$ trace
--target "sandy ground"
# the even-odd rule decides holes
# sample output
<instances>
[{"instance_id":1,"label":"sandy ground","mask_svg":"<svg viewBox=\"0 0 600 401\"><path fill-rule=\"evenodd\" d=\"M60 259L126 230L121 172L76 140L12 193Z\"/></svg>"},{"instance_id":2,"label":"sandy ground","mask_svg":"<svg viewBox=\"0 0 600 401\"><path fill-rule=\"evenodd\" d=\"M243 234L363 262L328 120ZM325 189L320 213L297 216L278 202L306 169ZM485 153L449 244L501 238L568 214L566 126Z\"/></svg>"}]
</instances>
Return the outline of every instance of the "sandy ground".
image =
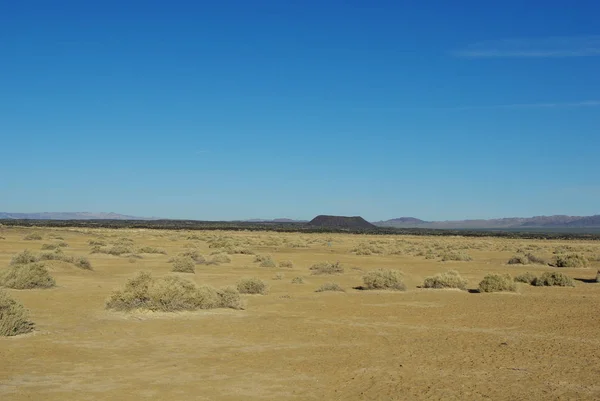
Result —
<instances>
[{"instance_id":1,"label":"sandy ground","mask_svg":"<svg viewBox=\"0 0 600 401\"><path fill-rule=\"evenodd\" d=\"M600 242L414 237L377 237L346 235L118 230L25 229L3 227L0 232L0 268L7 266L12 255L26 248L39 253L42 244L56 242L59 235L69 244L66 254L88 256L95 270L85 271L59 261L49 265L58 287L47 290L7 290L28 308L36 327L35 333L0 339L0 400L22 400L415 400L419 399L502 400L600 399L600 284L577 280L575 288L541 288L520 284L516 293L481 294L455 290L430 290L417 288L426 276L451 269L458 270L474 289L486 273L505 272L515 275L526 270L536 273L555 269L547 266L513 266L505 263L520 248L529 248L547 259L557 247L568 246L592 259L600 255ZM247 309L173 313L120 313L104 310L105 299L141 269L159 276L171 274L168 258L194 245L208 256L213 250L205 240L222 235L249 246L255 252L294 261L294 268L260 268L250 255L233 254L231 263L214 266L198 265L195 275L183 275L199 284L221 286L236 283L239 278L257 276L270 283L270 294L246 296ZM167 255L144 254L141 259L90 253L89 239L112 241L125 237L133 239L136 246L149 245L165 248ZM364 273L380 266L404 271L408 292L358 291ZM438 246L463 250L474 258L469 262L445 262L416 255L419 249ZM346 271L338 276L311 276L309 268L314 262L341 261ZM385 249L382 254L359 256L350 252L355 245L371 241ZM559 269L574 278L592 279L600 263L592 260L590 268ZM344 293L315 293L320 284L334 280L348 291ZM43 241L25 241L22 237L31 232L42 233ZM292 277L303 276L306 284L291 284ZM281 280L272 279L278 272L286 276ZM399 248L402 254L389 254Z\"/></svg>"}]
</instances>

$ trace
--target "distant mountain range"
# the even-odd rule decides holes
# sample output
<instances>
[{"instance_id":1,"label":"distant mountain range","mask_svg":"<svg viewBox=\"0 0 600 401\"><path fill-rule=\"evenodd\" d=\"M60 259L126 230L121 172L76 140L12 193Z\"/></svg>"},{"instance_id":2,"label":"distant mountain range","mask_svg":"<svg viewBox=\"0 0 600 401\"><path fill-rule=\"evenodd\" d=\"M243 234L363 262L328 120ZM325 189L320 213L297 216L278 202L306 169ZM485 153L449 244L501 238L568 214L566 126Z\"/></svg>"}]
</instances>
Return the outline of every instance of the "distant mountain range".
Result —
<instances>
[{"instance_id":1,"label":"distant mountain range","mask_svg":"<svg viewBox=\"0 0 600 401\"><path fill-rule=\"evenodd\" d=\"M149 218L125 215L109 212L111 213L100 212L96 213L92 212L51 212L29 213L14 213L0 212L0 219L22 219L45 220L154 220L157 218Z\"/></svg>"},{"instance_id":2,"label":"distant mountain range","mask_svg":"<svg viewBox=\"0 0 600 401\"><path fill-rule=\"evenodd\" d=\"M462 220L450 221L426 221L412 217L403 217L382 221L374 222L375 226L385 227L412 228L451 229L503 229L526 228L573 228L600 227L600 215L588 216L577 216L556 215L552 216L538 216L527 218L513 218Z\"/></svg>"},{"instance_id":3,"label":"distant mountain range","mask_svg":"<svg viewBox=\"0 0 600 401\"><path fill-rule=\"evenodd\" d=\"M242 220L245 222L249 222L262 223L260 222L267 223L304 223L309 221L307 220L297 220L286 218L277 218L275 219L254 219Z\"/></svg>"}]
</instances>

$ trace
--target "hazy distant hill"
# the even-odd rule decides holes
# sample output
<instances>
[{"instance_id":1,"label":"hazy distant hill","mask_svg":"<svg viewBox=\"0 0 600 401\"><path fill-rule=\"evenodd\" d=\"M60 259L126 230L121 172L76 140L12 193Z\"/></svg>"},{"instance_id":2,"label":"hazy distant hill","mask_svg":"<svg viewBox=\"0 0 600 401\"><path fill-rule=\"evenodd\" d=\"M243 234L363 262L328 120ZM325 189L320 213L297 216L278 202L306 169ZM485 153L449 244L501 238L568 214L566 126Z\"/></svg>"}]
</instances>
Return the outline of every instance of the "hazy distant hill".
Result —
<instances>
[{"instance_id":1,"label":"hazy distant hill","mask_svg":"<svg viewBox=\"0 0 600 401\"><path fill-rule=\"evenodd\" d=\"M373 229L377 227L370 223L361 217L359 216L355 216L351 217L343 216L320 215L311 220L308 224L311 226L327 228L346 229Z\"/></svg>"},{"instance_id":2,"label":"hazy distant hill","mask_svg":"<svg viewBox=\"0 0 600 401\"><path fill-rule=\"evenodd\" d=\"M549 227L555 228L568 227L600 227L600 215L590 216L577 216L556 215L552 216L538 216L527 218L518 218L482 219L447 221L425 221L410 217L404 217L373 223L378 226L386 227L409 228L456 229L487 229Z\"/></svg>"},{"instance_id":3,"label":"hazy distant hill","mask_svg":"<svg viewBox=\"0 0 600 401\"><path fill-rule=\"evenodd\" d=\"M119 214L110 212L111 213L100 212L96 213L92 212L51 212L29 213L14 213L0 212L0 219L22 219L45 220L153 220L157 218L138 217Z\"/></svg>"}]
</instances>

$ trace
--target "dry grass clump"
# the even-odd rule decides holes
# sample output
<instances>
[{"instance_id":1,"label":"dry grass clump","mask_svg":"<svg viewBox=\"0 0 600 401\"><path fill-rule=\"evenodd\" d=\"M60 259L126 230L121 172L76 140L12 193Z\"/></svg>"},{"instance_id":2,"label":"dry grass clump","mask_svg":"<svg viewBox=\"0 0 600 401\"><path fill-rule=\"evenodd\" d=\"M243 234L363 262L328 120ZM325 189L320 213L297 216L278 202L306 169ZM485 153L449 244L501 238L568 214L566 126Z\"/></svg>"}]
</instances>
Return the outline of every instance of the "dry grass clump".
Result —
<instances>
[{"instance_id":1,"label":"dry grass clump","mask_svg":"<svg viewBox=\"0 0 600 401\"><path fill-rule=\"evenodd\" d=\"M27 264L21 264L10 266L4 271L0 273L0 286L16 289L52 288L56 285L55 281L51 276L47 269L40 263L29 263Z\"/></svg>"},{"instance_id":2,"label":"dry grass clump","mask_svg":"<svg viewBox=\"0 0 600 401\"><path fill-rule=\"evenodd\" d=\"M195 273L195 261L191 257L187 256L185 257L176 257L173 263L172 271L174 272L191 273Z\"/></svg>"},{"instance_id":3,"label":"dry grass clump","mask_svg":"<svg viewBox=\"0 0 600 401\"><path fill-rule=\"evenodd\" d=\"M98 247L106 246L106 242L99 240L89 240L88 243L91 246L100 246Z\"/></svg>"},{"instance_id":4,"label":"dry grass clump","mask_svg":"<svg viewBox=\"0 0 600 401\"><path fill-rule=\"evenodd\" d=\"M201 264L206 262L206 260L204 256L200 254L198 250L194 249L189 249L185 251L180 253L175 257L169 259L168 261L169 263L173 262L178 258L182 258L180 257L186 258L188 257L193 259L196 264Z\"/></svg>"},{"instance_id":5,"label":"dry grass clump","mask_svg":"<svg viewBox=\"0 0 600 401\"><path fill-rule=\"evenodd\" d=\"M23 251L13 256L10 262L10 266L21 264L33 263L39 261L39 257L30 251L26 249Z\"/></svg>"},{"instance_id":6,"label":"dry grass clump","mask_svg":"<svg viewBox=\"0 0 600 401\"><path fill-rule=\"evenodd\" d=\"M527 283L528 284L533 284L537 278L533 273L527 272L516 276L514 279L515 282Z\"/></svg>"},{"instance_id":7,"label":"dry grass clump","mask_svg":"<svg viewBox=\"0 0 600 401\"><path fill-rule=\"evenodd\" d=\"M454 270L451 270L443 273L439 273L434 276L426 278L423 285L424 288L442 289L445 288L457 288L463 290L467 288L468 280L462 278L458 272Z\"/></svg>"},{"instance_id":8,"label":"dry grass clump","mask_svg":"<svg viewBox=\"0 0 600 401\"><path fill-rule=\"evenodd\" d=\"M266 283L258 278L254 277L255 278L245 278L240 280L237 285L237 289L240 293L245 294L259 294L264 295L268 294L268 287Z\"/></svg>"},{"instance_id":9,"label":"dry grass clump","mask_svg":"<svg viewBox=\"0 0 600 401\"><path fill-rule=\"evenodd\" d=\"M361 243L350 251L351 252L357 255L362 255L366 256L374 254L382 254L385 250L376 244L378 243L368 243L362 242L364 243Z\"/></svg>"},{"instance_id":10,"label":"dry grass clump","mask_svg":"<svg viewBox=\"0 0 600 401\"><path fill-rule=\"evenodd\" d=\"M560 272L547 272L536 278L531 284L535 286L567 286L574 287L575 285L574 280L570 277Z\"/></svg>"},{"instance_id":11,"label":"dry grass clump","mask_svg":"<svg viewBox=\"0 0 600 401\"><path fill-rule=\"evenodd\" d=\"M110 254L108 255L120 256L125 254L129 254L133 253L133 248L127 244L123 245L122 244L118 244L109 247L93 246L90 253L94 254L95 253Z\"/></svg>"},{"instance_id":12,"label":"dry grass clump","mask_svg":"<svg viewBox=\"0 0 600 401\"><path fill-rule=\"evenodd\" d=\"M345 292L345 291L339 284L332 282L328 282L330 283L325 283L318 288L315 292L321 292L332 291Z\"/></svg>"},{"instance_id":13,"label":"dry grass clump","mask_svg":"<svg viewBox=\"0 0 600 401\"><path fill-rule=\"evenodd\" d=\"M77 267L87 270L93 270L90 262L87 258L83 257L76 257L73 261L72 263Z\"/></svg>"},{"instance_id":14,"label":"dry grass clump","mask_svg":"<svg viewBox=\"0 0 600 401\"><path fill-rule=\"evenodd\" d=\"M261 267L273 268L277 266L276 262L269 256L261 261L259 265Z\"/></svg>"},{"instance_id":15,"label":"dry grass clump","mask_svg":"<svg viewBox=\"0 0 600 401\"><path fill-rule=\"evenodd\" d=\"M286 276L282 273L277 273L273 278L273 280L281 280Z\"/></svg>"},{"instance_id":16,"label":"dry grass clump","mask_svg":"<svg viewBox=\"0 0 600 401\"><path fill-rule=\"evenodd\" d=\"M339 262L334 263L326 262L322 262L313 265L308 269L313 272L310 274L317 275L336 274L340 274L344 272L344 268L340 264Z\"/></svg>"},{"instance_id":17,"label":"dry grass clump","mask_svg":"<svg viewBox=\"0 0 600 401\"><path fill-rule=\"evenodd\" d=\"M479 292L512 292L516 291L516 285L514 281L509 274L502 275L496 274L487 274L484 278L479 284Z\"/></svg>"},{"instance_id":18,"label":"dry grass clump","mask_svg":"<svg viewBox=\"0 0 600 401\"><path fill-rule=\"evenodd\" d=\"M579 253L562 253L554 256L551 265L555 267L566 268L579 268L588 267L589 263L586 257Z\"/></svg>"},{"instance_id":19,"label":"dry grass clump","mask_svg":"<svg viewBox=\"0 0 600 401\"><path fill-rule=\"evenodd\" d=\"M457 251L451 251L444 253L441 257L441 261L471 261L472 257L469 255L463 252Z\"/></svg>"},{"instance_id":20,"label":"dry grass clump","mask_svg":"<svg viewBox=\"0 0 600 401\"><path fill-rule=\"evenodd\" d=\"M242 303L238 292L230 286L220 290L207 286L198 287L192 282L176 276L170 276L163 278L153 278L150 273L141 272L126 283L124 289L115 291L106 302L106 308L121 311L130 311L138 309L166 312L172 312L186 310L190 311L202 309L223 308L242 309Z\"/></svg>"},{"instance_id":21,"label":"dry grass clump","mask_svg":"<svg viewBox=\"0 0 600 401\"><path fill-rule=\"evenodd\" d=\"M292 261L290 260L283 260L279 262L279 267L284 268L293 268L294 265Z\"/></svg>"},{"instance_id":22,"label":"dry grass clump","mask_svg":"<svg viewBox=\"0 0 600 401\"><path fill-rule=\"evenodd\" d=\"M32 233L27 235L22 239L25 240L42 240L42 236L40 234L36 233Z\"/></svg>"},{"instance_id":23,"label":"dry grass clump","mask_svg":"<svg viewBox=\"0 0 600 401\"><path fill-rule=\"evenodd\" d=\"M299 276L295 277L291 280L292 285L293 284L304 284L305 282L303 277Z\"/></svg>"},{"instance_id":24,"label":"dry grass clump","mask_svg":"<svg viewBox=\"0 0 600 401\"><path fill-rule=\"evenodd\" d=\"M231 258L225 253L220 253L214 255L210 258L209 263L214 264L225 263L229 263L231 262Z\"/></svg>"},{"instance_id":25,"label":"dry grass clump","mask_svg":"<svg viewBox=\"0 0 600 401\"><path fill-rule=\"evenodd\" d=\"M34 323L29 321L27 312L23 306L12 298L4 291L0 290L0 336L14 336L31 332L34 328Z\"/></svg>"},{"instance_id":26,"label":"dry grass clump","mask_svg":"<svg viewBox=\"0 0 600 401\"><path fill-rule=\"evenodd\" d=\"M512 265L515 264L527 265L530 264L546 264L545 260L536 256L531 253L528 253L524 254L518 254L512 257L507 263Z\"/></svg>"},{"instance_id":27,"label":"dry grass clump","mask_svg":"<svg viewBox=\"0 0 600 401\"><path fill-rule=\"evenodd\" d=\"M167 254L166 250L159 248L151 246L145 246L138 249L138 253L147 254Z\"/></svg>"},{"instance_id":28,"label":"dry grass clump","mask_svg":"<svg viewBox=\"0 0 600 401\"><path fill-rule=\"evenodd\" d=\"M403 275L401 271L390 269L378 269L367 273L363 278L364 289L371 290L393 290L404 291L406 290L406 286L403 281Z\"/></svg>"},{"instance_id":29,"label":"dry grass clump","mask_svg":"<svg viewBox=\"0 0 600 401\"><path fill-rule=\"evenodd\" d=\"M64 254L61 249L56 249L55 252L44 252L40 253L38 259L41 261L56 260L61 261L72 264L79 268L87 270L93 270L90 262L87 258L83 257L75 257Z\"/></svg>"},{"instance_id":30,"label":"dry grass clump","mask_svg":"<svg viewBox=\"0 0 600 401\"><path fill-rule=\"evenodd\" d=\"M57 244L42 244L41 249L42 250L54 250L59 248Z\"/></svg>"}]
</instances>

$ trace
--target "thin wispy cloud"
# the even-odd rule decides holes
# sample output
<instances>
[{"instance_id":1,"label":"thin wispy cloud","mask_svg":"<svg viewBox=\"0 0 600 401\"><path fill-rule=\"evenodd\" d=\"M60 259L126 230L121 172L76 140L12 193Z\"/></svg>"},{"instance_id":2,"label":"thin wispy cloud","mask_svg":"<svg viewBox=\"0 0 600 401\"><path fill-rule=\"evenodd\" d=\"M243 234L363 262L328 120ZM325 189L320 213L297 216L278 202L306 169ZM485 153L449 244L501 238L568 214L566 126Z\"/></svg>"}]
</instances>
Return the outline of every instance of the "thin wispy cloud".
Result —
<instances>
[{"instance_id":1,"label":"thin wispy cloud","mask_svg":"<svg viewBox=\"0 0 600 401\"><path fill-rule=\"evenodd\" d=\"M600 56L600 35L589 35L587 36L553 37L541 38L522 38L487 41L475 43L463 49L453 52L454 56L469 58L556 58Z\"/></svg>"}]
</instances>

